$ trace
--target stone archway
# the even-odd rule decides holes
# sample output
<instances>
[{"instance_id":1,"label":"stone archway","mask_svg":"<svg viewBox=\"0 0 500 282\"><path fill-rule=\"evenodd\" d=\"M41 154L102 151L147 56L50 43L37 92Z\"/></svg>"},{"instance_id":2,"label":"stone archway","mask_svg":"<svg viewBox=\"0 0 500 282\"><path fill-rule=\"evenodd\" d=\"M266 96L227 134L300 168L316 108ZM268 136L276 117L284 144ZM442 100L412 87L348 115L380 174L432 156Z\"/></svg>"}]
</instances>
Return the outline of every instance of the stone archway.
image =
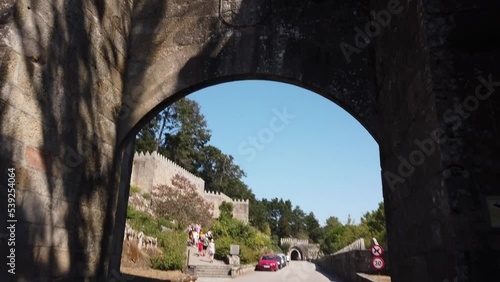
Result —
<instances>
[{"instance_id":1,"label":"stone archway","mask_svg":"<svg viewBox=\"0 0 500 282\"><path fill-rule=\"evenodd\" d=\"M302 256L300 251L299 250L294 248L290 250L290 259L293 260L302 260L303 256Z\"/></svg>"},{"instance_id":2,"label":"stone archway","mask_svg":"<svg viewBox=\"0 0 500 282\"><path fill-rule=\"evenodd\" d=\"M137 0L125 1L7 1L2 7L0 135L1 171L15 170L16 196L17 235L17 279L119 280L118 274L134 137L139 127L166 105L200 88L222 82L243 79L267 79L290 83L312 90L343 107L365 127L379 144L393 281L485 281L496 274L500 260L500 237L492 203L496 200L499 169L497 165L500 135L496 123L500 101L496 92L500 73L495 63L499 58L498 1L483 2L470 6L460 2L400 1L286 1L214 0L190 1ZM8 271L1 271L0 280L8 280ZM384 17L391 18L391 23L376 24ZM7 189L1 189L2 199L7 199Z\"/></svg>"}]
</instances>

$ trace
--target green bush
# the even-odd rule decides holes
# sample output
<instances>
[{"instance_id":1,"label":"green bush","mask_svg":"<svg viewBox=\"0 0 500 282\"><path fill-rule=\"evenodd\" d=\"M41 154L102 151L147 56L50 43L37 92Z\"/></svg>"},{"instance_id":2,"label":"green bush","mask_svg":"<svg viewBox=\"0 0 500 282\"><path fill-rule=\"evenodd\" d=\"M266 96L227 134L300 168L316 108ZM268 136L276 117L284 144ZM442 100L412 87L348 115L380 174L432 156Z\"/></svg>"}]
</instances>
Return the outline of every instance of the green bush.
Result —
<instances>
[{"instance_id":1,"label":"green bush","mask_svg":"<svg viewBox=\"0 0 500 282\"><path fill-rule=\"evenodd\" d=\"M269 237L255 228L234 218L224 217L216 221L213 225L211 229L214 235L216 248L215 259L224 260L229 253L231 245L240 245L240 260L242 264L248 264L257 262L262 253L277 252L281 251L272 241ZM186 234L181 230L175 230L165 233L161 231L160 225L172 228L173 224L168 219L162 218L155 218L146 213L138 211L128 206L127 219L130 225L136 230L140 230L151 236L158 237L158 246L164 251L162 256L151 260L152 267L161 270L179 270L183 268L185 263L186 247Z\"/></svg>"},{"instance_id":2,"label":"green bush","mask_svg":"<svg viewBox=\"0 0 500 282\"><path fill-rule=\"evenodd\" d=\"M285 244L281 244L280 248L283 253L288 253L289 250L291 246L289 243L283 243Z\"/></svg>"},{"instance_id":3,"label":"green bush","mask_svg":"<svg viewBox=\"0 0 500 282\"><path fill-rule=\"evenodd\" d=\"M133 194L139 193L140 192L140 188L138 186L132 185L130 187L130 192L131 196Z\"/></svg>"},{"instance_id":4,"label":"green bush","mask_svg":"<svg viewBox=\"0 0 500 282\"><path fill-rule=\"evenodd\" d=\"M161 257L151 259L151 266L153 269L162 270L180 270L183 268L184 264L184 257L177 254L168 253L164 253Z\"/></svg>"},{"instance_id":5,"label":"green bush","mask_svg":"<svg viewBox=\"0 0 500 282\"><path fill-rule=\"evenodd\" d=\"M158 227L161 231L161 227L160 226L162 225L169 228L174 229L178 228L177 227L177 225L173 223L169 220L164 218L157 218Z\"/></svg>"},{"instance_id":6,"label":"green bush","mask_svg":"<svg viewBox=\"0 0 500 282\"><path fill-rule=\"evenodd\" d=\"M151 264L152 268L160 270L181 270L184 266L186 259L186 240L184 232L180 231L171 231L173 232L164 233L158 238L159 244L162 248L163 254L161 257L151 259Z\"/></svg>"},{"instance_id":7,"label":"green bush","mask_svg":"<svg viewBox=\"0 0 500 282\"><path fill-rule=\"evenodd\" d=\"M250 264L258 261L262 253L260 250L258 250L248 247L245 245L240 245L240 262L243 264Z\"/></svg>"},{"instance_id":8,"label":"green bush","mask_svg":"<svg viewBox=\"0 0 500 282\"><path fill-rule=\"evenodd\" d=\"M228 255L230 254L230 245L236 243L236 241L230 237L226 236L219 238L215 240L215 244L216 248L215 247L216 252L214 257L217 259L222 260Z\"/></svg>"},{"instance_id":9,"label":"green bush","mask_svg":"<svg viewBox=\"0 0 500 282\"><path fill-rule=\"evenodd\" d=\"M133 229L142 231L149 236L157 237L160 233L161 235L161 230L157 219L146 213L136 210L128 205L127 212L127 219L130 225Z\"/></svg>"},{"instance_id":10,"label":"green bush","mask_svg":"<svg viewBox=\"0 0 500 282\"><path fill-rule=\"evenodd\" d=\"M224 259L229 253L231 244L240 245L240 261L244 264L255 263L263 253L270 252L280 252L279 248L273 245L271 239L263 233L259 231L255 228L236 219L224 217L213 223L212 230L216 239L216 253L215 257L218 259Z\"/></svg>"},{"instance_id":11,"label":"green bush","mask_svg":"<svg viewBox=\"0 0 500 282\"><path fill-rule=\"evenodd\" d=\"M142 196L144 199L149 200L151 199L151 195L148 193L143 193Z\"/></svg>"},{"instance_id":12,"label":"green bush","mask_svg":"<svg viewBox=\"0 0 500 282\"><path fill-rule=\"evenodd\" d=\"M127 207L127 220L133 229L142 231L149 236L157 237L158 241L158 247L162 250L163 254L161 257L151 259L151 264L152 268L162 270L182 270L186 260L185 254L186 250L186 234L180 230L175 230L166 233L161 231L161 225L168 227L172 227L172 224L167 219L155 218L148 214L137 210L129 206Z\"/></svg>"}]
</instances>

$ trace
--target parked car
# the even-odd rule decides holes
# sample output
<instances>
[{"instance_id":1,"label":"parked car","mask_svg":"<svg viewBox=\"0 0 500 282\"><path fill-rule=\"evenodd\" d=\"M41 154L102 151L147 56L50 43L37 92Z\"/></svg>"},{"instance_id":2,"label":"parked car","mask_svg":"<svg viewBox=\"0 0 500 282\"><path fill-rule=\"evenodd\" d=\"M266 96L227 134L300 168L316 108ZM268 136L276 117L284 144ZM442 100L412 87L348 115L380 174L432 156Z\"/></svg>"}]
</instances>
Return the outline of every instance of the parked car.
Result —
<instances>
[{"instance_id":1,"label":"parked car","mask_svg":"<svg viewBox=\"0 0 500 282\"><path fill-rule=\"evenodd\" d=\"M282 253L278 253L277 256L279 256L281 260L281 264L280 262L281 267L285 267L287 264L287 262L286 255Z\"/></svg>"},{"instance_id":2,"label":"parked car","mask_svg":"<svg viewBox=\"0 0 500 282\"><path fill-rule=\"evenodd\" d=\"M259 259L258 268L260 270L268 270L277 271L279 267L278 264L277 258L276 256L271 254L266 254L268 255L264 255Z\"/></svg>"},{"instance_id":3,"label":"parked car","mask_svg":"<svg viewBox=\"0 0 500 282\"><path fill-rule=\"evenodd\" d=\"M281 255L277 255L277 253L275 256L278 263L278 269L282 269L284 266L284 260L282 256Z\"/></svg>"}]
</instances>

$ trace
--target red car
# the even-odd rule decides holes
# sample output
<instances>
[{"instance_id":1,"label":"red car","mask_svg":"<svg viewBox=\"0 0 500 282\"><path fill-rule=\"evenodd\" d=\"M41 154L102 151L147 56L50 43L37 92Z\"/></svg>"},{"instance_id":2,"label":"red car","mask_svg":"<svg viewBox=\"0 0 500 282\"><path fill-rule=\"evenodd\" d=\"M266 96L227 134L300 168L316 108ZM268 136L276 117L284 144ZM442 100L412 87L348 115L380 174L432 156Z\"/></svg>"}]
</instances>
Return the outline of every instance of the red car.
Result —
<instances>
[{"instance_id":1,"label":"red car","mask_svg":"<svg viewBox=\"0 0 500 282\"><path fill-rule=\"evenodd\" d=\"M278 270L278 266L277 259L275 255L264 255L259 259L258 268L260 270L269 270L276 271Z\"/></svg>"}]
</instances>

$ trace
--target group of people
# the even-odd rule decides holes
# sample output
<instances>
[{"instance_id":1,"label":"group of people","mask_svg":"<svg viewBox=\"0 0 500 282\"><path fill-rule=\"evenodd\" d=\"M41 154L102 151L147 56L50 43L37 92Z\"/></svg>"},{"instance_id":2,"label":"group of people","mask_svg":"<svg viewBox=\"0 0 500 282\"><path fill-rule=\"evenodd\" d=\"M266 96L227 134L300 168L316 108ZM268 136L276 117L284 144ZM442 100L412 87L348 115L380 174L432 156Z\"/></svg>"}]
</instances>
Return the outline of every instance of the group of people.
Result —
<instances>
[{"instance_id":1,"label":"group of people","mask_svg":"<svg viewBox=\"0 0 500 282\"><path fill-rule=\"evenodd\" d=\"M194 246L198 248L198 256L206 256L208 250L209 257L211 264L214 259L215 249L215 245L212 233L213 232L209 231L205 234L199 224L193 225L189 225L187 228L188 238L188 243L190 246Z\"/></svg>"}]
</instances>

